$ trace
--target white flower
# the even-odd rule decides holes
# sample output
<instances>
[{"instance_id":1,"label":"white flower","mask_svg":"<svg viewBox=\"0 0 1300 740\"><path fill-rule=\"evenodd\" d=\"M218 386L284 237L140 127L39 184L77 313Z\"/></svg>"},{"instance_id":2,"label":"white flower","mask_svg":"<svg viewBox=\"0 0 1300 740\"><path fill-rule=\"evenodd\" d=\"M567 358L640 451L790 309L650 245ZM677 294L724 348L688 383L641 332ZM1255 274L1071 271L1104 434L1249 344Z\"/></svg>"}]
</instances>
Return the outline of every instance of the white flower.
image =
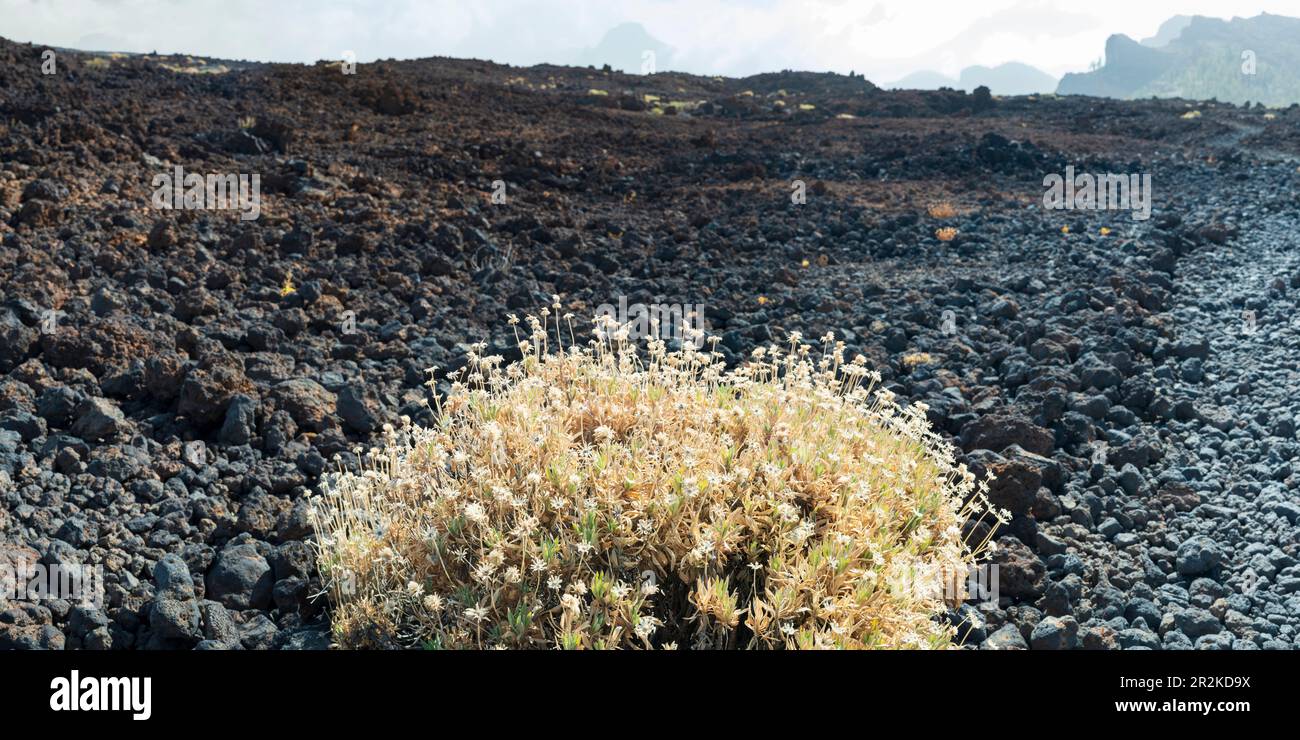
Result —
<instances>
[{"instance_id":1,"label":"white flower","mask_svg":"<svg viewBox=\"0 0 1300 740\"><path fill-rule=\"evenodd\" d=\"M797 507L787 502L783 502L777 506L777 512L781 519L786 522L794 522L798 520L800 515L799 511Z\"/></svg>"},{"instance_id":2,"label":"white flower","mask_svg":"<svg viewBox=\"0 0 1300 740\"><path fill-rule=\"evenodd\" d=\"M490 582L495 571L495 566L490 562L485 561L475 568L473 572L473 577L477 580L484 583Z\"/></svg>"},{"instance_id":3,"label":"white flower","mask_svg":"<svg viewBox=\"0 0 1300 740\"><path fill-rule=\"evenodd\" d=\"M486 512L482 505L476 502L472 502L465 505L464 510L464 514L471 522L478 523L484 522L487 518Z\"/></svg>"},{"instance_id":4,"label":"white flower","mask_svg":"<svg viewBox=\"0 0 1300 740\"><path fill-rule=\"evenodd\" d=\"M794 541L798 543L802 543L815 534L815 528L812 522L808 520L804 520L792 531L791 536Z\"/></svg>"},{"instance_id":5,"label":"white flower","mask_svg":"<svg viewBox=\"0 0 1300 740\"><path fill-rule=\"evenodd\" d=\"M638 622L634 630L635 634L643 640L648 640L655 631L657 627L652 618L642 617Z\"/></svg>"}]
</instances>

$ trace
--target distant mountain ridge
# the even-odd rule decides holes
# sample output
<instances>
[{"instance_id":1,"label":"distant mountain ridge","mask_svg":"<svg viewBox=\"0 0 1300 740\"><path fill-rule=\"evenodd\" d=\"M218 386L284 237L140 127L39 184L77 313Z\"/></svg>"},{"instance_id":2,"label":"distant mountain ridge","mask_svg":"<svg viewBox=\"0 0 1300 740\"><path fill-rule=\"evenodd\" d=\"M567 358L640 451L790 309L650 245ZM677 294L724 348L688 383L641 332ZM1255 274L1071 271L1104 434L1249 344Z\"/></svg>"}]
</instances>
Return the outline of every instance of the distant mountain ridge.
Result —
<instances>
[{"instance_id":1,"label":"distant mountain ridge","mask_svg":"<svg viewBox=\"0 0 1300 740\"><path fill-rule=\"evenodd\" d=\"M1119 33L1106 41L1104 65L1092 72L1065 74L1057 89L1058 94L1103 96L1127 99L1150 97L1178 97L1202 100L1212 99L1240 104L1250 101L1278 107L1300 102L1300 19L1266 13L1252 18L1215 19L1202 16L1176 16L1162 25L1156 36L1139 42Z\"/></svg>"},{"instance_id":2,"label":"distant mountain ridge","mask_svg":"<svg viewBox=\"0 0 1300 740\"><path fill-rule=\"evenodd\" d=\"M931 90L943 87L971 91L980 86L987 86L994 95L1023 95L1054 92L1059 81L1045 72L1029 65L1017 62L1008 62L992 67L977 65L967 67L961 71L959 79L955 79L931 70L921 70L910 74L893 83L884 86L889 88Z\"/></svg>"},{"instance_id":3,"label":"distant mountain ridge","mask_svg":"<svg viewBox=\"0 0 1300 740\"><path fill-rule=\"evenodd\" d=\"M978 65L965 68L961 73L959 81L960 88L972 90L981 85L988 86L993 94L1004 95L1024 95L1051 92L1059 82L1056 78L1032 66L1017 62L1009 62L993 67L989 67Z\"/></svg>"},{"instance_id":4,"label":"distant mountain ridge","mask_svg":"<svg viewBox=\"0 0 1300 740\"><path fill-rule=\"evenodd\" d=\"M597 45L578 52L573 62L579 66L601 66L608 64L614 69L628 73L651 73L669 69L673 59L673 48L650 34L641 23L627 22L615 26L605 33Z\"/></svg>"},{"instance_id":5,"label":"distant mountain ridge","mask_svg":"<svg viewBox=\"0 0 1300 740\"><path fill-rule=\"evenodd\" d=\"M1140 43L1145 46L1156 48L1165 46L1170 42L1178 37L1191 21L1194 16L1176 15L1162 23L1154 36L1142 39Z\"/></svg>"}]
</instances>

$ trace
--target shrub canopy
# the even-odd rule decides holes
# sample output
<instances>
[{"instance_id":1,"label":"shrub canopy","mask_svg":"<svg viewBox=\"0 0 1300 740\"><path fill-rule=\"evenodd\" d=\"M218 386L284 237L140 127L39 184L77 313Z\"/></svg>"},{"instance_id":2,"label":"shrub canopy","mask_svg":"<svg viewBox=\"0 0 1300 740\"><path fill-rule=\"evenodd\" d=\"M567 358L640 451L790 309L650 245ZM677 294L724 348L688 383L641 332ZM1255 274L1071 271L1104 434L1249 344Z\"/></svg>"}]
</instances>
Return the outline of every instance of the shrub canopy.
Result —
<instances>
[{"instance_id":1,"label":"shrub canopy","mask_svg":"<svg viewBox=\"0 0 1300 740\"><path fill-rule=\"evenodd\" d=\"M322 570L332 602L335 636L343 646L469 648L887 648L948 646L954 629L935 617L974 559L960 536L965 517L992 514L983 490L926 423L924 406L898 407L860 357L845 364L842 345L828 335L817 350L793 334L787 347L759 347L744 366L727 371L716 353L695 350L696 335L677 352L652 339L642 360L616 322L597 322L596 339L579 349L570 317L547 311L526 320L528 335L518 337L524 360L504 368L502 358L474 353L439 407L434 428L387 429L387 444L370 452L366 471L330 474L313 507ZM563 334L570 340L568 349L547 350Z\"/></svg>"}]
</instances>

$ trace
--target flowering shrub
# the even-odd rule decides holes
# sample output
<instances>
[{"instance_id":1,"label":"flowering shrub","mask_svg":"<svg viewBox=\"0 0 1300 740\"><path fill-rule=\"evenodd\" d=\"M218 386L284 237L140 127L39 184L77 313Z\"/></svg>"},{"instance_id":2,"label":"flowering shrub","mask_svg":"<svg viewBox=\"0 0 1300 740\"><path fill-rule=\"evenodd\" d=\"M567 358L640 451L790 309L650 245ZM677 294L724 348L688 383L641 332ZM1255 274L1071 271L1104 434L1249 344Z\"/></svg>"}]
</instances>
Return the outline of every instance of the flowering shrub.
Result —
<instances>
[{"instance_id":1,"label":"flowering shrub","mask_svg":"<svg viewBox=\"0 0 1300 740\"><path fill-rule=\"evenodd\" d=\"M953 240L958 235L959 231L953 227L943 227L935 231L936 238L943 242L948 242Z\"/></svg>"},{"instance_id":2,"label":"flowering shrub","mask_svg":"<svg viewBox=\"0 0 1300 740\"><path fill-rule=\"evenodd\" d=\"M726 372L716 353L698 351L690 341L677 353L652 339L643 359L627 341L625 328L606 318L585 348L575 342L571 317L545 310L528 320L522 361L503 368L503 358L474 354L437 410L434 428L388 428L386 446L371 451L365 472L331 474L312 505L321 571L331 599L335 637L344 647L517 648L887 648L948 646L954 629L934 616L944 608L944 584L963 578L975 555L963 544L959 526L966 516L998 516L971 475L928 427L922 406L900 409L859 357L848 364L830 335L817 350L792 335L788 347L759 347L745 366ZM568 348L549 349L563 334Z\"/></svg>"},{"instance_id":3,"label":"flowering shrub","mask_svg":"<svg viewBox=\"0 0 1300 740\"><path fill-rule=\"evenodd\" d=\"M958 211L952 203L945 201L932 204L927 208L927 213L931 218L940 219L948 219L953 218L958 215Z\"/></svg>"}]
</instances>

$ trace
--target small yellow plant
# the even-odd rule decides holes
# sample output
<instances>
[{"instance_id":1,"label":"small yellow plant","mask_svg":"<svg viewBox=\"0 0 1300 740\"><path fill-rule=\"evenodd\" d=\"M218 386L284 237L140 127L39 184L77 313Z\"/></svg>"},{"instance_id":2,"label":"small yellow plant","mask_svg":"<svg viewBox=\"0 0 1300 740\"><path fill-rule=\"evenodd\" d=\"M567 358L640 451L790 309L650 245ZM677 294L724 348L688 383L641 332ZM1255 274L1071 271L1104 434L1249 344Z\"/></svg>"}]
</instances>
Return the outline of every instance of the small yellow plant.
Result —
<instances>
[{"instance_id":1,"label":"small yellow plant","mask_svg":"<svg viewBox=\"0 0 1300 740\"><path fill-rule=\"evenodd\" d=\"M1198 119L1202 117L1201 111L1197 110L1192 110L1182 114L1180 117L1185 120L1191 120Z\"/></svg>"},{"instance_id":2,"label":"small yellow plant","mask_svg":"<svg viewBox=\"0 0 1300 740\"><path fill-rule=\"evenodd\" d=\"M280 297L286 297L296 292L296 288L292 280L292 271L286 272L286 275L279 291Z\"/></svg>"},{"instance_id":3,"label":"small yellow plant","mask_svg":"<svg viewBox=\"0 0 1300 740\"><path fill-rule=\"evenodd\" d=\"M935 235L941 242L948 242L953 240L958 234L958 229L951 227L944 227L936 230Z\"/></svg>"},{"instance_id":4,"label":"small yellow plant","mask_svg":"<svg viewBox=\"0 0 1300 740\"><path fill-rule=\"evenodd\" d=\"M937 219L948 219L953 218L958 215L957 210L953 204L947 201L943 201L930 205L927 210L929 217Z\"/></svg>"},{"instance_id":5,"label":"small yellow plant","mask_svg":"<svg viewBox=\"0 0 1300 740\"><path fill-rule=\"evenodd\" d=\"M932 355L926 352L915 352L904 355L902 359L903 364L910 369L917 366L934 364L934 359Z\"/></svg>"},{"instance_id":6,"label":"small yellow plant","mask_svg":"<svg viewBox=\"0 0 1300 740\"><path fill-rule=\"evenodd\" d=\"M1061 233L1067 235L1070 233L1070 229L1068 225L1065 225L1061 227Z\"/></svg>"},{"instance_id":7,"label":"small yellow plant","mask_svg":"<svg viewBox=\"0 0 1300 740\"><path fill-rule=\"evenodd\" d=\"M900 408L860 357L844 363L844 345L827 334L819 351L793 333L787 347L758 347L745 366L727 371L718 354L695 349L703 334L690 330L682 351L669 352L655 339L641 355L612 318L597 322L595 340L579 349L570 314L560 318L558 298L552 309L526 318L527 334L517 340L524 359L507 367L476 344L445 402L438 403L433 428L387 427L384 448L371 450L365 471L329 473L311 508L336 641L346 647L506 648L941 648L950 646L954 628L934 618L974 560L960 533L966 515L1007 517L987 504L987 481L978 483L927 423L923 405ZM565 335L571 345L550 350Z\"/></svg>"},{"instance_id":8,"label":"small yellow plant","mask_svg":"<svg viewBox=\"0 0 1300 740\"><path fill-rule=\"evenodd\" d=\"M1101 227L1099 230L1099 234L1104 237L1109 235L1112 230L1107 227Z\"/></svg>"}]
</instances>

